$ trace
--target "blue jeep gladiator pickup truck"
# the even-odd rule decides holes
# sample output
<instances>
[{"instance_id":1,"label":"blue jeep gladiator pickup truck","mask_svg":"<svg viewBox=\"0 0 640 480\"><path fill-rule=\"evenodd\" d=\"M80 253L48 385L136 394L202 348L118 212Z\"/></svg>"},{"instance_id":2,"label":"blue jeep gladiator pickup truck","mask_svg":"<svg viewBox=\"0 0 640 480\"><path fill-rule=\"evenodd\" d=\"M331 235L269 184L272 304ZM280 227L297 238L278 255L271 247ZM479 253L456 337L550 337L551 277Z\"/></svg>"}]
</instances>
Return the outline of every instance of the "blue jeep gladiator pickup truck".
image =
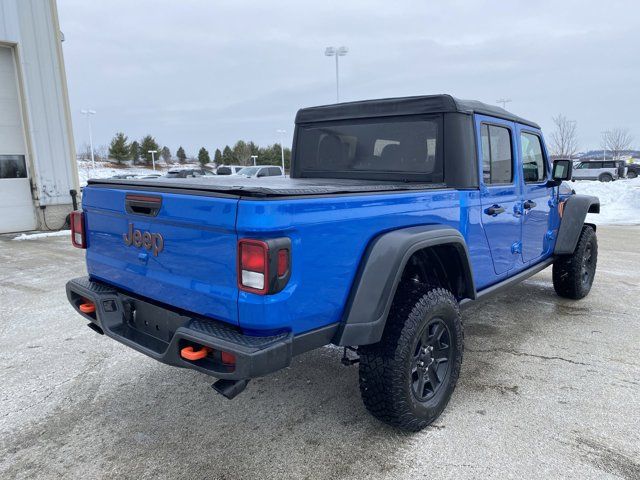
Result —
<instances>
[{"instance_id":1,"label":"blue jeep gladiator pickup truck","mask_svg":"<svg viewBox=\"0 0 640 480\"><path fill-rule=\"evenodd\" d=\"M459 377L463 351L461 308L553 265L554 288L560 296L577 300L588 294L594 278L597 256L596 226L584 223L587 212L600 212L598 198L576 195L561 182L571 177L571 161L559 160L551 164L539 126L499 108L446 95L436 95L346 103L302 109L297 113L290 178L203 177L194 179L164 178L148 180L91 180L83 193L82 210L73 213L72 243L86 250L87 276L67 282L67 299L95 330L161 362L206 373L218 379L212 387L230 399L240 393L251 379L287 367L295 355L329 344L345 347L344 363L359 363L360 388L365 406L376 418L402 429L416 431L431 423L444 410ZM347 359L346 347L357 353L358 359Z\"/></svg>"}]
</instances>

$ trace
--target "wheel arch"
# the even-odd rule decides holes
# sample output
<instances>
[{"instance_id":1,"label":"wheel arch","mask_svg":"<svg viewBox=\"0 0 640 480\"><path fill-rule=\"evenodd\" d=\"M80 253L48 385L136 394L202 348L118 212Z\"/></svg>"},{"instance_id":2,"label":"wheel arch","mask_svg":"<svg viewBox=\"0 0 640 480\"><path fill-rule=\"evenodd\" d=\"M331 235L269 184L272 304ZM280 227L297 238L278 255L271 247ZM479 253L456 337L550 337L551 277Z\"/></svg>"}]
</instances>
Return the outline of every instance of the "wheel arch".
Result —
<instances>
[{"instance_id":1,"label":"wheel arch","mask_svg":"<svg viewBox=\"0 0 640 480\"><path fill-rule=\"evenodd\" d=\"M554 250L554 254L558 255L571 254L575 249L585 222L587 213L600 213L600 202L598 197L592 196L575 194L567 198L562 209L561 222ZM595 229L595 225L587 224Z\"/></svg>"},{"instance_id":2,"label":"wheel arch","mask_svg":"<svg viewBox=\"0 0 640 480\"><path fill-rule=\"evenodd\" d=\"M426 254L428 258L439 258L455 271L455 283L445 287L451 288L459 301L464 298L476 299L476 292L467 245L461 233L456 229L443 225L426 225L399 229L379 235L371 242L363 256L346 305L341 324L333 343L340 345L362 345L376 343L381 338L396 291L409 261L413 256ZM446 259L442 256L446 251Z\"/></svg>"}]
</instances>

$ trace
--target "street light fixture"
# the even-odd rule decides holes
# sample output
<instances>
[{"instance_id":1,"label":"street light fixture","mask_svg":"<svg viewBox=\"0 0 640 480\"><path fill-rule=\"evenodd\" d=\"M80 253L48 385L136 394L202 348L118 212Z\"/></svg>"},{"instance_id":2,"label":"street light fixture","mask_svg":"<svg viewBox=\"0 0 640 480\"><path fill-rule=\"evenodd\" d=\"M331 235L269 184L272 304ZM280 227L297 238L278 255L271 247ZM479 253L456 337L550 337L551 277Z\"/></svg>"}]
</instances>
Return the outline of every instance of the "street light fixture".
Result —
<instances>
[{"instance_id":1,"label":"street light fixture","mask_svg":"<svg viewBox=\"0 0 640 480\"><path fill-rule=\"evenodd\" d=\"M152 156L152 165L154 172L155 170L155 155L157 152L157 150L149 150L148 153L150 153Z\"/></svg>"},{"instance_id":2,"label":"street light fixture","mask_svg":"<svg viewBox=\"0 0 640 480\"><path fill-rule=\"evenodd\" d=\"M339 103L339 57L347 55L348 51L348 48L344 46L339 47L327 47L325 50L325 56L335 56L336 76L336 103Z\"/></svg>"},{"instance_id":3,"label":"street light fixture","mask_svg":"<svg viewBox=\"0 0 640 480\"><path fill-rule=\"evenodd\" d=\"M253 160L253 165L256 166L257 164L257 160L258 156L256 155L251 155L251 157Z\"/></svg>"},{"instance_id":4,"label":"street light fixture","mask_svg":"<svg viewBox=\"0 0 640 480\"><path fill-rule=\"evenodd\" d=\"M501 98L496 101L496 103L501 104L503 109L506 109L506 104L511 102L513 101L509 98Z\"/></svg>"},{"instance_id":5,"label":"street light fixture","mask_svg":"<svg viewBox=\"0 0 640 480\"><path fill-rule=\"evenodd\" d=\"M87 119L89 131L89 135L91 154L92 168L96 169L95 168L94 150L93 146L92 135L92 130L91 125L90 116L96 114L96 111L91 109L82 109L81 114L85 115Z\"/></svg>"},{"instance_id":6,"label":"street light fixture","mask_svg":"<svg viewBox=\"0 0 640 480\"><path fill-rule=\"evenodd\" d=\"M286 134L286 130L280 129L279 128L276 132L281 135L280 136L281 156L282 167L283 175L285 174L285 170L284 149L284 135Z\"/></svg>"}]
</instances>

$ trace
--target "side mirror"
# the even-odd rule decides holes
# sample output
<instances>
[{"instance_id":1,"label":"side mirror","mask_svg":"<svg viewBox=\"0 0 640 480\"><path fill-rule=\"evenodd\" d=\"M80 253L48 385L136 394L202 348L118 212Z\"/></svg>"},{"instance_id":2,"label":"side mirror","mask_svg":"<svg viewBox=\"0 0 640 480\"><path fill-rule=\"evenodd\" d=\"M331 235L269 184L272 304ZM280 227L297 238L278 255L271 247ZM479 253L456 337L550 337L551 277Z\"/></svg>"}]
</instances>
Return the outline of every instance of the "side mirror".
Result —
<instances>
[{"instance_id":1,"label":"side mirror","mask_svg":"<svg viewBox=\"0 0 640 480\"><path fill-rule=\"evenodd\" d=\"M552 180L555 185L558 186L560 185L562 181L566 181L571 180L572 176L572 172L573 164L572 160L568 159L558 159L553 162L552 175Z\"/></svg>"}]
</instances>

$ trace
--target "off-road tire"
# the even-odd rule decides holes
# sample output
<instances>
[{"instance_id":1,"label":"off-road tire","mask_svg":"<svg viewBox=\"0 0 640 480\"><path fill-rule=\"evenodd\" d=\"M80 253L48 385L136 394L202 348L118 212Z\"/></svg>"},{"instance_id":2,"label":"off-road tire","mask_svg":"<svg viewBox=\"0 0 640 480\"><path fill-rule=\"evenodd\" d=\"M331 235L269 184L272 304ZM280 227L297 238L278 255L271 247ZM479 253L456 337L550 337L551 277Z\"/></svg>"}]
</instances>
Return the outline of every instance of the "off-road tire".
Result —
<instances>
[{"instance_id":1,"label":"off-road tire","mask_svg":"<svg viewBox=\"0 0 640 480\"><path fill-rule=\"evenodd\" d=\"M591 226L584 225L577 245L573 254L567 255L563 255L554 261L552 272L554 289L559 296L572 299L581 299L588 295L592 286L596 270L598 249L596 233Z\"/></svg>"},{"instance_id":2,"label":"off-road tire","mask_svg":"<svg viewBox=\"0 0 640 480\"><path fill-rule=\"evenodd\" d=\"M636 172L632 171L627 173L627 178L632 179L636 178L639 175Z\"/></svg>"},{"instance_id":3,"label":"off-road tire","mask_svg":"<svg viewBox=\"0 0 640 480\"><path fill-rule=\"evenodd\" d=\"M372 415L383 422L407 431L419 431L437 419L446 406L455 388L459 376L463 353L463 329L457 301L450 291L440 288L430 288L417 282L407 282L400 285L389 314L381 341L375 344L358 347L360 357L359 378L361 395L365 406ZM421 351L425 332L429 336L429 328L435 325L442 325L448 334L448 367L438 388L433 388L432 398L420 401L414 391L419 380L414 380L419 372L413 370L416 359L416 351ZM439 365L436 360L436 369L441 372ZM425 391L424 384L421 391Z\"/></svg>"},{"instance_id":4,"label":"off-road tire","mask_svg":"<svg viewBox=\"0 0 640 480\"><path fill-rule=\"evenodd\" d=\"M612 175L607 173L602 173L598 178L599 181L602 182L610 182L614 180Z\"/></svg>"}]
</instances>

